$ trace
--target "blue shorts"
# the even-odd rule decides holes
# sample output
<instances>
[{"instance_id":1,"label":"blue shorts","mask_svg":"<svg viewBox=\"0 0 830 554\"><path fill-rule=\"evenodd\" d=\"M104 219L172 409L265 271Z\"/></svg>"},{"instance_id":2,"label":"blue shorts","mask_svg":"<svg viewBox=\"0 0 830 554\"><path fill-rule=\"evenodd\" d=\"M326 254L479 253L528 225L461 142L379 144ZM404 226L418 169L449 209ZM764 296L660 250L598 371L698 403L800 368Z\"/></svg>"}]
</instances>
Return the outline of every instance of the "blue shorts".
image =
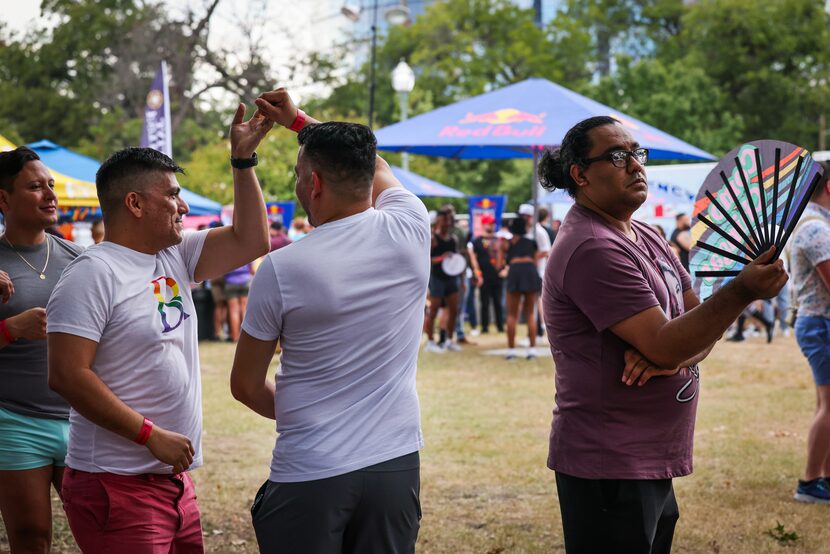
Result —
<instances>
[{"instance_id":1,"label":"blue shorts","mask_svg":"<svg viewBox=\"0 0 830 554\"><path fill-rule=\"evenodd\" d=\"M811 367L816 385L830 385L830 320L820 317L797 315L795 326L795 333L800 349L807 359Z\"/></svg>"},{"instance_id":2,"label":"blue shorts","mask_svg":"<svg viewBox=\"0 0 830 554\"><path fill-rule=\"evenodd\" d=\"M63 468L67 449L69 426L68 420L30 417L0 408L0 470L9 471L28 470L50 465Z\"/></svg>"}]
</instances>

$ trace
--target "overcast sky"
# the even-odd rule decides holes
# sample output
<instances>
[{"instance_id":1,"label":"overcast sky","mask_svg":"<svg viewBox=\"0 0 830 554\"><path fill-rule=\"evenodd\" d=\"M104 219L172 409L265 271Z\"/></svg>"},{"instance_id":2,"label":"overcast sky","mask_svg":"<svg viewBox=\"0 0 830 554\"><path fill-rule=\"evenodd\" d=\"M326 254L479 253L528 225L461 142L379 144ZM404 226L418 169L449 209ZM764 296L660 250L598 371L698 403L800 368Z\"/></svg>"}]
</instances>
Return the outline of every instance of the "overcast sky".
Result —
<instances>
[{"instance_id":1,"label":"overcast sky","mask_svg":"<svg viewBox=\"0 0 830 554\"><path fill-rule=\"evenodd\" d=\"M0 0L0 18L4 23L8 23L13 29L23 29L27 23L39 16L39 10L40 0Z\"/></svg>"},{"instance_id":2,"label":"overcast sky","mask_svg":"<svg viewBox=\"0 0 830 554\"><path fill-rule=\"evenodd\" d=\"M304 0L300 2L285 0L223 0L220 4L211 29L211 43L220 43L227 48L229 43L242 40L234 22L249 11L263 11L264 21L275 22L268 27L269 39L266 43L274 69L284 67L295 49L309 50L324 48L339 36L338 29L351 24L336 12L332 13L333 0ZM24 31L35 23L40 15L40 0L0 0L0 20L16 31ZM313 91L319 93L324 92L318 89L294 90L294 98L301 102L303 93L308 94ZM292 30L290 34L279 28L277 22L291 22ZM178 10L182 3L165 0L172 10ZM200 6L204 0L189 0L189 5Z\"/></svg>"}]
</instances>

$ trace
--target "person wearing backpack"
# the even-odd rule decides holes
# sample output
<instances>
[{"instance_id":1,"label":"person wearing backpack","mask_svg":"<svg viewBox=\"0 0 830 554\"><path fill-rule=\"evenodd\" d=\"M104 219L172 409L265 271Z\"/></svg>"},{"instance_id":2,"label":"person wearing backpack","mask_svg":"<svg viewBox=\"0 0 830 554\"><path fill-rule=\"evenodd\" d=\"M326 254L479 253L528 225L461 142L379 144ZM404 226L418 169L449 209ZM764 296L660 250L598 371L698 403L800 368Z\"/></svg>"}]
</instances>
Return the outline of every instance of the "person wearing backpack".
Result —
<instances>
[{"instance_id":1,"label":"person wearing backpack","mask_svg":"<svg viewBox=\"0 0 830 554\"><path fill-rule=\"evenodd\" d=\"M817 392L817 405L815 415L808 435L807 458L804 478L799 480L794 497L796 501L815 503L830 503L830 416L830 185L828 181L830 165L824 162L825 173L794 232L788 254L794 302L797 313L795 332L800 349L807 359L812 370Z\"/></svg>"}]
</instances>

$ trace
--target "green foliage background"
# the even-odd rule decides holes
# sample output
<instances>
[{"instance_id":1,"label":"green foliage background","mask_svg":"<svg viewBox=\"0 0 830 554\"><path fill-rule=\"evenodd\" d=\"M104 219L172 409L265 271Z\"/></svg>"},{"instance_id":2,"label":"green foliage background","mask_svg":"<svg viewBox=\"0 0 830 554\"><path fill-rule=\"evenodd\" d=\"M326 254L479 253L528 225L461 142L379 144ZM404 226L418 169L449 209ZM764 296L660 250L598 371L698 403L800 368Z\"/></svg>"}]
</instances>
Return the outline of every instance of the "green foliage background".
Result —
<instances>
[{"instance_id":1,"label":"green foliage background","mask_svg":"<svg viewBox=\"0 0 830 554\"><path fill-rule=\"evenodd\" d=\"M687 5L680 0L566 0L552 21L542 30L533 25L533 13L505 0L446 0L430 4L410 27L393 27L379 40L377 58L376 128L396 122L400 116L389 76L399 60L406 59L416 72L416 86L410 97L410 116L531 77L544 77L647 122L719 156L746 139L776 138L814 149L823 145L819 119L829 108L830 19L821 0L703 0ZM160 60L167 59L172 71L171 89L174 118L174 156L188 168L183 186L224 203L232 200L226 130L234 106L207 97L204 92L218 88L243 99L282 81L286 68L272 66L253 49L246 58L208 47L209 23L220 0L207 0L202 8L174 17L159 0L45 0L42 4L43 24L30 32L16 34L0 26L0 133L19 143L46 138L100 159L119 148L138 143L144 97ZM302 74L329 92L306 102L305 109L319 118L366 122L369 62L358 68L346 66L347 53L365 43L365 37L354 37L356 41L326 52L312 52L295 61L291 75ZM468 193L507 193L511 209L527 198L531 180L530 161L458 161L412 156L412 170ZM276 131L261 148L259 174L268 199L292 199L296 143L292 133ZM207 68L217 77L211 82L196 77ZM442 200L426 200L431 207Z\"/></svg>"}]
</instances>

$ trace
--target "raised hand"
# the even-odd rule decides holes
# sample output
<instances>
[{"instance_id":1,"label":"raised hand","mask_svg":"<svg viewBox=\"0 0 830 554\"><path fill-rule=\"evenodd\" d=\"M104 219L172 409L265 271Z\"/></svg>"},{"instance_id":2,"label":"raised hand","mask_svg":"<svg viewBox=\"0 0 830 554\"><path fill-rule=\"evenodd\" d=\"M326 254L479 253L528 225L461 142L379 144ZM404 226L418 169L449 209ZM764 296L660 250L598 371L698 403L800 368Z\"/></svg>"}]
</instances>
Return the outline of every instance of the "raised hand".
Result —
<instances>
[{"instance_id":1,"label":"raised hand","mask_svg":"<svg viewBox=\"0 0 830 554\"><path fill-rule=\"evenodd\" d=\"M155 458L164 463L173 466L173 473L180 473L186 470L192 462L195 451L190 441L186 436L154 426L146 445Z\"/></svg>"},{"instance_id":2,"label":"raised hand","mask_svg":"<svg viewBox=\"0 0 830 554\"><path fill-rule=\"evenodd\" d=\"M261 141L271 129L275 122L265 117L258 109L248 121L243 121L245 116L246 108L244 104L240 103L234 116L230 129L230 137L232 157L239 158L250 158L253 154Z\"/></svg>"},{"instance_id":3,"label":"raised hand","mask_svg":"<svg viewBox=\"0 0 830 554\"><path fill-rule=\"evenodd\" d=\"M29 340L42 340L46 338L46 310L41 307L32 308L14 316L10 317L6 320L8 329L13 338L23 338Z\"/></svg>"},{"instance_id":4,"label":"raised hand","mask_svg":"<svg viewBox=\"0 0 830 554\"><path fill-rule=\"evenodd\" d=\"M285 88L280 88L262 94L255 101L258 111L262 113L270 120L284 127L289 128L295 120L299 111Z\"/></svg>"}]
</instances>

